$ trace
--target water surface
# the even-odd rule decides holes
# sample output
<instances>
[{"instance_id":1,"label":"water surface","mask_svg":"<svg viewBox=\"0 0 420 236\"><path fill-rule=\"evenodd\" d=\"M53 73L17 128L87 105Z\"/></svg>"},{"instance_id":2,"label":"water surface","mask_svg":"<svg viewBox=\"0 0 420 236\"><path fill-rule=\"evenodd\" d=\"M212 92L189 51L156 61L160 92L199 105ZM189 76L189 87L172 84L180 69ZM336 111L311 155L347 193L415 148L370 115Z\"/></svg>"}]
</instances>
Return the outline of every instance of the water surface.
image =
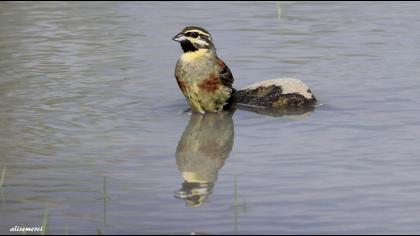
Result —
<instances>
[{"instance_id":1,"label":"water surface","mask_svg":"<svg viewBox=\"0 0 420 236\"><path fill-rule=\"evenodd\" d=\"M41 226L44 212L48 208L48 232L54 234L95 234L99 231L105 234L149 234L166 233L249 234L420 233L420 166L418 138L420 133L420 44L420 3L414 2L82 2L1 2L0 11L0 172L6 167L4 186L0 190L0 234L8 234L12 226ZM305 81L323 105L305 115L275 117L239 110L232 114L199 117L183 112L188 107L174 80L174 65L182 50L171 38L187 25L200 25L212 32L220 57L230 66L235 78L235 87L240 88L260 80L291 76Z\"/></svg>"}]
</instances>

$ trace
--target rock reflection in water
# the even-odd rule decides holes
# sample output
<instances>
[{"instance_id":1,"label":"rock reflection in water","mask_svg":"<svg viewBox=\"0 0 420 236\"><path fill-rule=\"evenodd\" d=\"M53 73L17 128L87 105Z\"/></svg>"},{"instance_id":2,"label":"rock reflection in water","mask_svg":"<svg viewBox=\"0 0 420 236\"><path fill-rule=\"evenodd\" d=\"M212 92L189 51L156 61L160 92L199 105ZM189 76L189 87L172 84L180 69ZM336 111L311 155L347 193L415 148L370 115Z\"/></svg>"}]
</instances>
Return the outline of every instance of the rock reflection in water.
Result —
<instances>
[{"instance_id":1,"label":"rock reflection in water","mask_svg":"<svg viewBox=\"0 0 420 236\"><path fill-rule=\"evenodd\" d=\"M284 109L277 109L262 107L254 106L250 106L243 104L237 104L237 109L244 110L256 113L263 115L277 117L284 117L293 118L291 117L303 118L308 116L315 110L316 106L312 106L312 105L308 106L292 108Z\"/></svg>"},{"instance_id":2,"label":"rock reflection in water","mask_svg":"<svg viewBox=\"0 0 420 236\"><path fill-rule=\"evenodd\" d=\"M176 152L176 164L184 179L182 186L174 195L178 198L183 199L188 207L196 207L205 203L212 192L218 175L218 171L222 168L226 159L228 158L233 146L234 134L234 127L232 118L233 112L224 112L222 113L211 113L204 115L192 113L188 126L187 126L179 142Z\"/></svg>"}]
</instances>

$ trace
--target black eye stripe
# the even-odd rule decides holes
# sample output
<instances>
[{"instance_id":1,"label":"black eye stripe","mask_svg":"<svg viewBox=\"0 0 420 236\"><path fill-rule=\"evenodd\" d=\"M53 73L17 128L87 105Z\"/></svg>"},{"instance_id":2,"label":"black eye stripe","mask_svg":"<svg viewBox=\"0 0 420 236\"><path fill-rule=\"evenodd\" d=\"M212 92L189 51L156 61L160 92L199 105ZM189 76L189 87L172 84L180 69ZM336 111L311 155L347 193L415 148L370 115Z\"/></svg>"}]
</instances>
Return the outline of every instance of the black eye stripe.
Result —
<instances>
[{"instance_id":1,"label":"black eye stripe","mask_svg":"<svg viewBox=\"0 0 420 236\"><path fill-rule=\"evenodd\" d=\"M198 32L188 32L184 34L186 35L184 36L196 38L200 35Z\"/></svg>"}]
</instances>

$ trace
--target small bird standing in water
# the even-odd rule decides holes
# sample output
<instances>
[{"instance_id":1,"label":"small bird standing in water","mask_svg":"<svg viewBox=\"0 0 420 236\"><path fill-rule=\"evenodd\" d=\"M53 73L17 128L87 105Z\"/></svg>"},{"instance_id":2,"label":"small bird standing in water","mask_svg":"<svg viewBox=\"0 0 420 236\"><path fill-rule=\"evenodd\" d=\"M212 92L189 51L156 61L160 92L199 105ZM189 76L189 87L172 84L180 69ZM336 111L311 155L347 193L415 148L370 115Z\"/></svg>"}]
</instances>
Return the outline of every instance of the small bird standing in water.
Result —
<instances>
[{"instance_id":1,"label":"small bird standing in water","mask_svg":"<svg viewBox=\"0 0 420 236\"><path fill-rule=\"evenodd\" d=\"M306 111L306 108L313 108L317 101L308 86L299 80L287 78L261 81L239 90L235 90L232 85L234 81L233 75L227 65L217 56L215 45L209 32L201 27L195 26L188 26L172 39L180 43L183 51L183 53L176 63L175 75L178 85L185 96L192 110L204 114L207 112L217 112L238 106L238 108L242 107L252 111L256 109L272 109L277 112L280 111Z\"/></svg>"},{"instance_id":2,"label":"small bird standing in water","mask_svg":"<svg viewBox=\"0 0 420 236\"><path fill-rule=\"evenodd\" d=\"M234 79L230 70L226 64L217 56L215 46L211 36L207 30L197 26L188 26L172 39L180 43L183 51L183 53L176 63L175 76L179 87L186 98L192 110L197 111L203 114L207 111L214 112L219 112L230 105L234 91L232 86Z\"/></svg>"}]
</instances>

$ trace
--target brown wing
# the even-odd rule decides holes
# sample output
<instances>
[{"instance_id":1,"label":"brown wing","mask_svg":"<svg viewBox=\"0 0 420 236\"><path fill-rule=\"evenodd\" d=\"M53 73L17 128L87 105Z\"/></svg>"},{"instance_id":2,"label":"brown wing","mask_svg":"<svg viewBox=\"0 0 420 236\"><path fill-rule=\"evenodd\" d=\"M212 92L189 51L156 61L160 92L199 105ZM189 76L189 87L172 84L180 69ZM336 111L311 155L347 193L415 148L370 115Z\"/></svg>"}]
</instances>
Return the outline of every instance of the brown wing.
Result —
<instances>
[{"instance_id":1,"label":"brown wing","mask_svg":"<svg viewBox=\"0 0 420 236\"><path fill-rule=\"evenodd\" d=\"M183 93L184 95L185 93L186 87L183 81L181 81L176 75L176 80L179 87Z\"/></svg>"},{"instance_id":2,"label":"brown wing","mask_svg":"<svg viewBox=\"0 0 420 236\"><path fill-rule=\"evenodd\" d=\"M219 67L219 77L222 84L230 88L232 88L232 83L233 85L234 80L233 76L228 66L219 58L217 58L217 61L216 61Z\"/></svg>"}]
</instances>

